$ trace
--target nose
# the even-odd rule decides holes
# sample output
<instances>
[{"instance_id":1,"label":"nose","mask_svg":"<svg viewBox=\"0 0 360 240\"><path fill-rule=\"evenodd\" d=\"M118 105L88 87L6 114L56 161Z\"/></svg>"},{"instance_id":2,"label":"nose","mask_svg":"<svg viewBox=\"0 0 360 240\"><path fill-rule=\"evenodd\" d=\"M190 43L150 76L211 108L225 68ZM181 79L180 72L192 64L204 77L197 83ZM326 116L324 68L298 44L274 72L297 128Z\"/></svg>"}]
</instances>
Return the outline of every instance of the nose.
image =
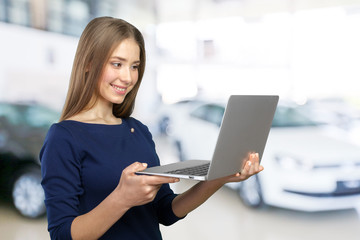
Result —
<instances>
[{"instance_id":1,"label":"nose","mask_svg":"<svg viewBox=\"0 0 360 240\"><path fill-rule=\"evenodd\" d=\"M122 68L119 73L119 77L120 81L127 85L131 85L130 84L132 81L132 77L130 69L124 68Z\"/></svg>"}]
</instances>

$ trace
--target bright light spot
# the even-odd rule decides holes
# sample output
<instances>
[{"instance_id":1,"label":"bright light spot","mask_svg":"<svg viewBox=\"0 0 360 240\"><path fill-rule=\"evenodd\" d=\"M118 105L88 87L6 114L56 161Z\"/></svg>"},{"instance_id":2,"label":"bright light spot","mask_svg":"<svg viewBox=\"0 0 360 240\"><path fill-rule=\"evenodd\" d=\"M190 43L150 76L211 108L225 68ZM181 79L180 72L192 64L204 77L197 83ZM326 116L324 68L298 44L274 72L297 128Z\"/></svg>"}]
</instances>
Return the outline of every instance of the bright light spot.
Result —
<instances>
[{"instance_id":1,"label":"bright light spot","mask_svg":"<svg viewBox=\"0 0 360 240\"><path fill-rule=\"evenodd\" d=\"M187 65L175 65L167 64L165 65L161 65L158 70L157 79L157 87L162 96L164 103L173 103L180 100L184 98L191 98L196 96L198 91L196 81L194 78L194 71L191 66Z\"/></svg>"}]
</instances>

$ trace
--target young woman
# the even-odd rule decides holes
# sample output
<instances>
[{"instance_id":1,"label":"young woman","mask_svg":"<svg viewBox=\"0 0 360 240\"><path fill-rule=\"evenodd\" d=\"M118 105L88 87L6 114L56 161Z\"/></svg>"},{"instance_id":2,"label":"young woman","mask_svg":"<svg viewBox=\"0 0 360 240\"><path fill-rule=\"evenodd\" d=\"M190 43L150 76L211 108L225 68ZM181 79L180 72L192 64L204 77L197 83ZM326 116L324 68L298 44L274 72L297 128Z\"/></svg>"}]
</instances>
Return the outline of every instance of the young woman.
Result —
<instances>
[{"instance_id":1,"label":"young woman","mask_svg":"<svg viewBox=\"0 0 360 240\"><path fill-rule=\"evenodd\" d=\"M123 20L109 17L101 17L91 20L80 38L73 66L68 93L60 121L50 128L40 155L43 179L42 183L45 193L45 203L47 208L48 228L52 239L152 239L161 239L159 224L170 225L181 219L204 202L221 187L228 182L242 181L262 170L257 153L250 154L249 159L240 173L220 179L199 183L184 193L177 195L168 186L180 179L156 176L136 175L135 172L160 164L155 150L155 146L148 128L139 121L131 117L135 102L135 98L143 76L145 67L145 50L143 36L135 27Z\"/></svg>"}]
</instances>

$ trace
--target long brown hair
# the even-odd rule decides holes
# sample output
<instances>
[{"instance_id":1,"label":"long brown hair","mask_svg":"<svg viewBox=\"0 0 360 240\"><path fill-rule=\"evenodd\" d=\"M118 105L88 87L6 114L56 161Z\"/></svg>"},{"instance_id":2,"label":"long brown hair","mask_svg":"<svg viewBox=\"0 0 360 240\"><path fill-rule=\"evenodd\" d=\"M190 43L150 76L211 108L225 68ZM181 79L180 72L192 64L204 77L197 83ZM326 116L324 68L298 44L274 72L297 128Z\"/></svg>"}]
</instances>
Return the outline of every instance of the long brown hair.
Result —
<instances>
[{"instance_id":1,"label":"long brown hair","mask_svg":"<svg viewBox=\"0 0 360 240\"><path fill-rule=\"evenodd\" d=\"M98 86L98 82L103 72L104 67L114 49L124 40L131 38L139 45L140 51L140 64L138 70L138 80L134 87L121 104L113 104L113 114L117 117L127 118L132 114L135 104L135 99L144 73L146 60L144 39L140 31L135 27L129 23L123 20L110 17L100 17L94 19L88 23L81 36L78 45L73 65L67 96L60 119L60 121L64 120L73 116L80 112L86 108L91 108L95 102L91 102L93 96L99 97Z\"/></svg>"}]
</instances>

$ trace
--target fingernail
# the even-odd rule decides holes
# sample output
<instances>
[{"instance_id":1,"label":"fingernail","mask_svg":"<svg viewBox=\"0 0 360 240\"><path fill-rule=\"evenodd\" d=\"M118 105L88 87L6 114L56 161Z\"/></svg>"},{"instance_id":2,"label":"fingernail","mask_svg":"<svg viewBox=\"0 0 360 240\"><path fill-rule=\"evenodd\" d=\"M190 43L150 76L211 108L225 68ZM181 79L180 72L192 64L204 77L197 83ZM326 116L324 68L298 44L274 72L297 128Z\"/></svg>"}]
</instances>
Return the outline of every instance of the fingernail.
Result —
<instances>
[{"instance_id":1,"label":"fingernail","mask_svg":"<svg viewBox=\"0 0 360 240\"><path fill-rule=\"evenodd\" d=\"M251 162L249 160L248 162L248 166L251 166Z\"/></svg>"},{"instance_id":2,"label":"fingernail","mask_svg":"<svg viewBox=\"0 0 360 240\"><path fill-rule=\"evenodd\" d=\"M147 163L142 163L143 167L147 167Z\"/></svg>"},{"instance_id":3,"label":"fingernail","mask_svg":"<svg viewBox=\"0 0 360 240\"><path fill-rule=\"evenodd\" d=\"M256 153L256 157L259 157L259 153Z\"/></svg>"}]
</instances>

